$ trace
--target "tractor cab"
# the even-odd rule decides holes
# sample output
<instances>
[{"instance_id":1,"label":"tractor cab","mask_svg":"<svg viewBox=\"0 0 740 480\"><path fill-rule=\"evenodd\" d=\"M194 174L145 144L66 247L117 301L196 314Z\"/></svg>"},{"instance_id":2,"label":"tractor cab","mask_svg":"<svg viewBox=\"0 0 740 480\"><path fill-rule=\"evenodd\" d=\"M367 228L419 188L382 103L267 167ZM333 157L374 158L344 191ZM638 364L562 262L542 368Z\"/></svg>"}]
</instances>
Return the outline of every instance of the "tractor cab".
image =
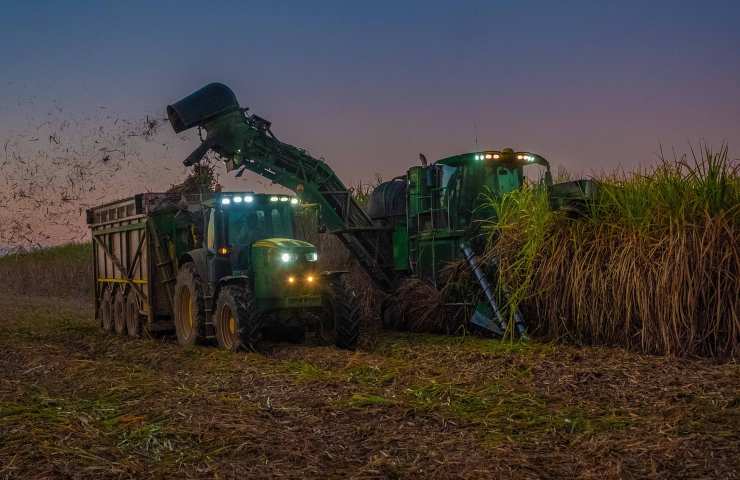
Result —
<instances>
[{"instance_id":1,"label":"tractor cab","mask_svg":"<svg viewBox=\"0 0 740 480\"><path fill-rule=\"evenodd\" d=\"M217 283L227 278L243 278L247 280L261 310L302 306L319 306L320 302L318 290L319 278L317 267L318 254L315 245L294 238L295 210L302 208L298 199L290 196L236 192L223 192L215 195L206 202L207 220L205 232L205 247L207 252L209 273L207 277Z\"/></svg>"}]
</instances>

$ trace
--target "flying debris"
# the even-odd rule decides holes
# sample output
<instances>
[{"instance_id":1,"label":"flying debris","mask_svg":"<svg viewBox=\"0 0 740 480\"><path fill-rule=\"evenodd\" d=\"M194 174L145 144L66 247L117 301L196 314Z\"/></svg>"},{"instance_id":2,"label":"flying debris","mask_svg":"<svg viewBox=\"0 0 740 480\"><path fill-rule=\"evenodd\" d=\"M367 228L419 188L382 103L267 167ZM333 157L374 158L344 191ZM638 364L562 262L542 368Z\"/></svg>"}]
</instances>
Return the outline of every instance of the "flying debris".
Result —
<instances>
[{"instance_id":1,"label":"flying debris","mask_svg":"<svg viewBox=\"0 0 740 480\"><path fill-rule=\"evenodd\" d=\"M117 117L102 105L88 116L73 117L55 102L41 119L31 117L26 127L16 126L16 133L0 139L0 226L0 245L28 248L55 243L85 240L88 234L85 224L84 211L88 207L111 195L122 198L134 191L141 191L157 176L163 188L182 180L181 171L166 166L174 161L165 157L173 141L183 139L183 135L174 136L169 130L160 128L166 120L160 116L150 115L135 119ZM19 105L35 106L35 99L18 99Z\"/></svg>"}]
</instances>

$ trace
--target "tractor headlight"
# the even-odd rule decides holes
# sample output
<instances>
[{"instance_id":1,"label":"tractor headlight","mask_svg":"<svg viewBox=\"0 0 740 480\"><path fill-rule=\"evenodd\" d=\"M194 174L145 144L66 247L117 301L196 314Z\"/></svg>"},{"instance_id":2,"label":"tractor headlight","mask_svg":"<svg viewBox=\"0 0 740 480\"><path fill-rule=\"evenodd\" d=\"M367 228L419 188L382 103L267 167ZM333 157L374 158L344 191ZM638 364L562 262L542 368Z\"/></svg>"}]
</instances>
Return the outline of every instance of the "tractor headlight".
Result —
<instances>
[{"instance_id":1,"label":"tractor headlight","mask_svg":"<svg viewBox=\"0 0 740 480\"><path fill-rule=\"evenodd\" d=\"M318 256L317 252L311 252L306 254L306 260L309 262L315 262L318 260Z\"/></svg>"},{"instance_id":2,"label":"tractor headlight","mask_svg":"<svg viewBox=\"0 0 740 480\"><path fill-rule=\"evenodd\" d=\"M296 255L292 253L286 252L284 252L280 254L280 260L284 263L289 263L295 260L296 259Z\"/></svg>"}]
</instances>

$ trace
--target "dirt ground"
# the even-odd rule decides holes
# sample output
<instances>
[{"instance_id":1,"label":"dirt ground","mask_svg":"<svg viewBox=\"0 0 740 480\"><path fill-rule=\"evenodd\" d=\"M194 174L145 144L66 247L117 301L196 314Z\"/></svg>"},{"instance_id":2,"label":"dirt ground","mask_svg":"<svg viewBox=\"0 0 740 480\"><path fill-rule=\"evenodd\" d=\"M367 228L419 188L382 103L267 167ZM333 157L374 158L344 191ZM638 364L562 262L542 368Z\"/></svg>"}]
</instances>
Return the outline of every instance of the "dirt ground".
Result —
<instances>
[{"instance_id":1,"label":"dirt ground","mask_svg":"<svg viewBox=\"0 0 740 480\"><path fill-rule=\"evenodd\" d=\"M475 338L387 333L371 334L357 353L310 345L274 344L263 353L230 354L209 346L183 350L170 339L137 340L106 335L98 331L88 306L81 301L0 297L0 478L420 478L740 478L740 367L736 365L645 356L614 349L577 347L537 343L515 344Z\"/></svg>"}]
</instances>

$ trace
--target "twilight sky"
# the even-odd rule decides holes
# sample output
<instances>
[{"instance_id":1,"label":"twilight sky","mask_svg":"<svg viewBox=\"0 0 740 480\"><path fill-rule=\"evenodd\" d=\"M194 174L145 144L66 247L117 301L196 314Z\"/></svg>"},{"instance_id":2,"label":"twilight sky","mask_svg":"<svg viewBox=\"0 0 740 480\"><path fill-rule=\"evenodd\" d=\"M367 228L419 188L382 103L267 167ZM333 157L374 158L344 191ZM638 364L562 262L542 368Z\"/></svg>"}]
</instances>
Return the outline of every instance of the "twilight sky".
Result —
<instances>
[{"instance_id":1,"label":"twilight sky","mask_svg":"<svg viewBox=\"0 0 740 480\"><path fill-rule=\"evenodd\" d=\"M229 84L245 107L271 120L277 137L325 157L347 183L371 179L376 172L387 178L402 173L423 151L431 159L476 149L476 135L480 147L528 149L543 154L556 166L583 173L651 164L660 144L685 151L688 142L730 143L730 154L737 156L740 134L740 1L605 2L591 1L312 1L155 2L133 1L4 1L0 21L0 139L21 129L53 104L81 117L101 107L124 117L163 116L164 106L213 80ZM171 161L178 162L196 143L180 142Z\"/></svg>"}]
</instances>

